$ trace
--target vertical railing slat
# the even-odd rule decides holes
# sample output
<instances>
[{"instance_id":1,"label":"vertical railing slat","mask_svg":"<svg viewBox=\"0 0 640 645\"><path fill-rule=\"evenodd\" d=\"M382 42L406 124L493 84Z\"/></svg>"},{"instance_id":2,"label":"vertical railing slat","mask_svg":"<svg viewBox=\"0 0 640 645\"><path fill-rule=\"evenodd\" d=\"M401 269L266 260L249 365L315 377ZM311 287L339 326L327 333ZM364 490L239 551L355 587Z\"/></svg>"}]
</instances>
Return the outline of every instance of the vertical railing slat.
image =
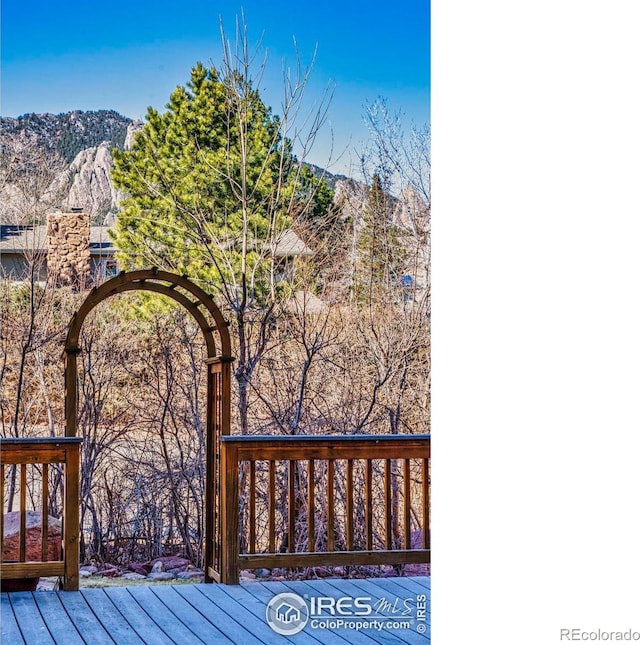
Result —
<instances>
[{"instance_id":1,"label":"vertical railing slat","mask_svg":"<svg viewBox=\"0 0 640 645\"><path fill-rule=\"evenodd\" d=\"M327 463L327 550L331 552L335 550L334 537L334 513L335 509L334 500L334 460L329 459Z\"/></svg>"},{"instance_id":2,"label":"vertical railing slat","mask_svg":"<svg viewBox=\"0 0 640 645\"><path fill-rule=\"evenodd\" d=\"M315 552L315 469L314 465L315 463L313 459L308 459L308 515L307 519L308 523L307 528L307 532L308 552Z\"/></svg>"},{"instance_id":3,"label":"vertical railing slat","mask_svg":"<svg viewBox=\"0 0 640 645\"><path fill-rule=\"evenodd\" d=\"M391 459L385 459L384 480L385 512L385 547L388 551L392 549L392 516L391 487Z\"/></svg>"},{"instance_id":4,"label":"vertical railing slat","mask_svg":"<svg viewBox=\"0 0 640 645\"><path fill-rule=\"evenodd\" d=\"M411 465L409 459L404 459L404 498L403 502L404 518L404 548L408 550L411 549L411 528L410 524L411 516Z\"/></svg>"},{"instance_id":5,"label":"vertical railing slat","mask_svg":"<svg viewBox=\"0 0 640 645\"><path fill-rule=\"evenodd\" d=\"M249 553L255 553L256 543L256 492L256 462L253 460L250 461L250 475L249 498Z\"/></svg>"},{"instance_id":6,"label":"vertical railing slat","mask_svg":"<svg viewBox=\"0 0 640 645\"><path fill-rule=\"evenodd\" d=\"M269 504L268 502L269 524L269 553L275 553L275 476L276 462L273 460L269 460L269 487L268 496Z\"/></svg>"},{"instance_id":7,"label":"vertical railing slat","mask_svg":"<svg viewBox=\"0 0 640 645\"><path fill-rule=\"evenodd\" d=\"M349 551L353 550L353 480L353 459L347 459L346 476L346 516L345 520L346 524L346 549Z\"/></svg>"},{"instance_id":8,"label":"vertical railing slat","mask_svg":"<svg viewBox=\"0 0 640 645\"><path fill-rule=\"evenodd\" d=\"M26 562L26 498L27 488L26 465L24 463L20 465L20 494L19 498L20 512L19 510L20 515L19 519L20 527L19 554L19 562Z\"/></svg>"},{"instance_id":9,"label":"vertical railing slat","mask_svg":"<svg viewBox=\"0 0 640 645\"><path fill-rule=\"evenodd\" d=\"M293 460L289 460L288 467L288 518L287 541L288 552L293 553L295 549L295 478L296 462Z\"/></svg>"},{"instance_id":10,"label":"vertical railing slat","mask_svg":"<svg viewBox=\"0 0 640 645\"><path fill-rule=\"evenodd\" d=\"M423 459L422 486L423 519L422 536L422 547L425 549L430 549L430 532L429 528L430 520L430 500L428 482L428 473L429 459Z\"/></svg>"},{"instance_id":11,"label":"vertical railing slat","mask_svg":"<svg viewBox=\"0 0 640 645\"><path fill-rule=\"evenodd\" d=\"M43 562L48 562L48 497L49 493L48 480L48 464L44 463L42 466L42 501L41 536L41 558Z\"/></svg>"},{"instance_id":12,"label":"vertical railing slat","mask_svg":"<svg viewBox=\"0 0 640 645\"><path fill-rule=\"evenodd\" d=\"M373 515L372 492L372 459L366 459L365 478L365 550L372 550L372 535Z\"/></svg>"}]
</instances>

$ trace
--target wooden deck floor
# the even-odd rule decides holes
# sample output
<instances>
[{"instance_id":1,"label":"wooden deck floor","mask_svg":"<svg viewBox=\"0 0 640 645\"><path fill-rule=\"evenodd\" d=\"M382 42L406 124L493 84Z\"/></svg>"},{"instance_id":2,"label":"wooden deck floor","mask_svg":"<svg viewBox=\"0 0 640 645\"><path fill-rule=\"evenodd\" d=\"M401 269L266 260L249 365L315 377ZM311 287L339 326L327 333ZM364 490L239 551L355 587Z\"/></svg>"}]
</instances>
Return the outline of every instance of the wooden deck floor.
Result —
<instances>
[{"instance_id":1,"label":"wooden deck floor","mask_svg":"<svg viewBox=\"0 0 640 645\"><path fill-rule=\"evenodd\" d=\"M235 643L243 645L290 642L313 645L355 643L424 644L430 642L430 577L407 577L360 580L323 579L311 581L248 583L237 586L215 585L192 585L117 587L83 590L76 592L20 592L0 595L1 645L46 645L52 643L67 645L86 644L151 645L217 643ZM360 602L372 607L371 614L364 616L331 616L325 609L318 617L312 610L305 628L295 635L283 636L272 630L266 619L266 605L279 593L294 593L304 598L307 604L320 597L343 598L369 598ZM370 624L356 629L354 625L338 624L339 619ZM426 595L426 614L419 611Z\"/></svg>"}]
</instances>

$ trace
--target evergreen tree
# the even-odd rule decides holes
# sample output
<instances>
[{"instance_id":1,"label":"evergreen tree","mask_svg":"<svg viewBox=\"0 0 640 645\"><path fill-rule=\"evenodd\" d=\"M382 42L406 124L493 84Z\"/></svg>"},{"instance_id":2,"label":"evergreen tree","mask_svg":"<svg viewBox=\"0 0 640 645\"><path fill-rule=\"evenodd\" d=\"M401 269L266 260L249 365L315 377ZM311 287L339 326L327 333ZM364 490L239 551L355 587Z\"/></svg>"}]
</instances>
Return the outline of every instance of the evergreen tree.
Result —
<instances>
[{"instance_id":1,"label":"evergreen tree","mask_svg":"<svg viewBox=\"0 0 640 645\"><path fill-rule=\"evenodd\" d=\"M149 108L145 127L136 136L131 151L114 151L113 183L128 195L116 222L114 239L120 250L120 261L127 268L156 265L182 273L225 291L229 298L264 298L272 287L270 251L278 235L300 211L315 207L318 180L296 163L289 140L282 136L279 120L261 100L258 93L240 75L232 73L222 79L214 67L208 69L199 63L193 68L187 88L180 86L172 93L165 114Z\"/></svg>"},{"instance_id":2,"label":"evergreen tree","mask_svg":"<svg viewBox=\"0 0 640 645\"><path fill-rule=\"evenodd\" d=\"M379 174L374 174L366 206L363 213L363 222L356 248L354 289L357 301L367 304L388 294L392 288L400 284L405 264L405 256L400 239L401 231L392 221L392 211L389 198L384 190Z\"/></svg>"}]
</instances>

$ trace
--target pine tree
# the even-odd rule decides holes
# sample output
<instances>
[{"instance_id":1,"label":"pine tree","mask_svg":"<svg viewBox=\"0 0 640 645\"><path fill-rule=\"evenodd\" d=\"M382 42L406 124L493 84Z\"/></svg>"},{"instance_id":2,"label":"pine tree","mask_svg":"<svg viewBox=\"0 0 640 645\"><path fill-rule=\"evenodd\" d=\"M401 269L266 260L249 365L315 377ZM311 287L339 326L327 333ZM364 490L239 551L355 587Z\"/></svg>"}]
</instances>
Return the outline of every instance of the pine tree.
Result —
<instances>
[{"instance_id":1,"label":"pine tree","mask_svg":"<svg viewBox=\"0 0 640 645\"><path fill-rule=\"evenodd\" d=\"M400 284L405 262L405 255L400 241L401 230L392 223L392 210L389 197L383 189L380 175L374 174L366 206L363 213L363 224L358 238L356 250L354 288L356 299L362 303L370 303L377 299L385 298L393 288Z\"/></svg>"},{"instance_id":2,"label":"pine tree","mask_svg":"<svg viewBox=\"0 0 640 645\"><path fill-rule=\"evenodd\" d=\"M120 261L126 267L157 265L191 276L216 288L237 290L245 282L250 292L243 296L262 299L272 286L269 247L302 207L315 178L301 170L292 153L290 141L282 136L279 119L264 104L256 91L237 74L230 74L222 79L214 67L207 69L199 63L193 68L187 88L180 86L172 93L165 114L149 108L145 127L137 134L131 151L114 151L113 183L128 195L116 223L115 241L120 250Z\"/></svg>"}]
</instances>

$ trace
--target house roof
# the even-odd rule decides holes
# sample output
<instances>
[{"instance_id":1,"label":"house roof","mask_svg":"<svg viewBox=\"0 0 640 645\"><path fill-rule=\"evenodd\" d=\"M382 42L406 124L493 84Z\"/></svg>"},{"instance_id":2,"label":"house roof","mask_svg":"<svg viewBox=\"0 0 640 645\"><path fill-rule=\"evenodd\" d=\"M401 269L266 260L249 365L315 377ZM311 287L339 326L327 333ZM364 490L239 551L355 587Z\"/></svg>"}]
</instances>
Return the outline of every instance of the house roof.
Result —
<instances>
[{"instance_id":1,"label":"house roof","mask_svg":"<svg viewBox=\"0 0 640 645\"><path fill-rule=\"evenodd\" d=\"M5 253L23 253L33 251L44 250L46 247L46 226L10 225L0 225L0 252Z\"/></svg>"},{"instance_id":2,"label":"house roof","mask_svg":"<svg viewBox=\"0 0 640 645\"><path fill-rule=\"evenodd\" d=\"M313 251L308 247L292 229L286 229L281 233L276 241L275 252L275 256L279 257L300 256L309 256L313 255Z\"/></svg>"},{"instance_id":3,"label":"house roof","mask_svg":"<svg viewBox=\"0 0 640 645\"><path fill-rule=\"evenodd\" d=\"M286 308L290 313L297 314L316 314L325 312L328 308L326 304L319 298L311 292L302 290L297 290L287 304Z\"/></svg>"},{"instance_id":4,"label":"house roof","mask_svg":"<svg viewBox=\"0 0 640 645\"><path fill-rule=\"evenodd\" d=\"M47 227L43 225L0 225L0 253L25 253L39 251L46 251L47 245ZM90 226L90 253L94 255L113 254L116 250L108 234L109 227L103 226Z\"/></svg>"},{"instance_id":5,"label":"house roof","mask_svg":"<svg viewBox=\"0 0 640 645\"><path fill-rule=\"evenodd\" d=\"M37 251L46 251L47 246L46 225L0 225L0 253L17 253L22 254ZM292 229L286 229L279 236L276 242L275 253L276 257L305 256L310 256L313 252L299 237ZM92 255L113 255L117 250L108 234L111 227L105 226L90 226L90 251Z\"/></svg>"},{"instance_id":6,"label":"house roof","mask_svg":"<svg viewBox=\"0 0 640 645\"><path fill-rule=\"evenodd\" d=\"M113 243L108 233L111 227L105 226L90 226L90 252L93 254L114 254L118 248Z\"/></svg>"}]
</instances>

